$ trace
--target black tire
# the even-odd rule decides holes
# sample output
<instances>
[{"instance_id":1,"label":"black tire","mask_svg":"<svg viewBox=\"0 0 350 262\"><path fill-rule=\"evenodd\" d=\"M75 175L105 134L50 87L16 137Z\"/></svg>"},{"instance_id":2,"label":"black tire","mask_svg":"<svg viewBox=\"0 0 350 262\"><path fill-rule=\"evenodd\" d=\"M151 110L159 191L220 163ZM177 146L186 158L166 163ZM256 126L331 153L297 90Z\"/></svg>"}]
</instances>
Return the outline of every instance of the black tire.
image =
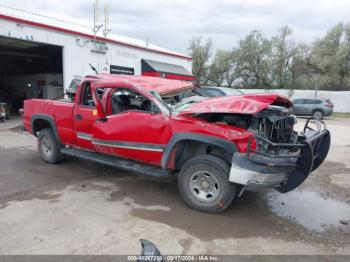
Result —
<instances>
[{"instance_id":1,"label":"black tire","mask_svg":"<svg viewBox=\"0 0 350 262\"><path fill-rule=\"evenodd\" d=\"M53 132L51 128L47 128L40 131L38 137L38 147L39 153L41 157L45 162L53 164L58 163L61 159L61 151L62 147L55 137Z\"/></svg>"},{"instance_id":2,"label":"black tire","mask_svg":"<svg viewBox=\"0 0 350 262\"><path fill-rule=\"evenodd\" d=\"M314 110L312 114L313 118L316 119L323 119L324 115L324 112L321 110Z\"/></svg>"},{"instance_id":3,"label":"black tire","mask_svg":"<svg viewBox=\"0 0 350 262\"><path fill-rule=\"evenodd\" d=\"M229 182L229 175L230 167L224 160L212 155L200 155L188 160L183 166L178 178L178 189L185 203L190 207L196 210L209 213L218 213L223 211L229 207L236 195L237 189L237 185ZM216 192L210 198L210 194L204 191L209 189L203 187L203 181L205 183L207 182L205 178L210 178L209 182L205 185L210 184L214 184L213 190ZM197 186L202 188L194 188ZM199 174L202 177L198 178ZM206 176L210 175L210 177Z\"/></svg>"}]
</instances>

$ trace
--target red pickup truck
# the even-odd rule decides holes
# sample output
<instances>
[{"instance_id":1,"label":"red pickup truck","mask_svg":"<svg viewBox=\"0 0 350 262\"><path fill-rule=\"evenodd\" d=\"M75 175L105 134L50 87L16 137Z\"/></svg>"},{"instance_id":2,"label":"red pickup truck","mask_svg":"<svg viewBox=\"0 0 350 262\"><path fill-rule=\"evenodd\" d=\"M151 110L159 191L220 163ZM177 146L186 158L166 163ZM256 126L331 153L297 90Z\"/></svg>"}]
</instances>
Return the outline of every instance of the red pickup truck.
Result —
<instances>
[{"instance_id":1,"label":"red pickup truck","mask_svg":"<svg viewBox=\"0 0 350 262\"><path fill-rule=\"evenodd\" d=\"M200 87L188 82L149 77L100 74L84 78L78 86L75 101L67 100L48 100L34 99L25 101L23 121L26 129L38 138L38 149L43 160L49 163L58 163L64 154L159 178L177 179L179 191L184 201L191 207L201 211L213 213L222 211L227 208L235 197L239 196L246 190L254 191L273 188L281 192L287 192L299 186L326 158L330 145L330 134L322 121L307 120L303 132L295 132L294 127L296 120L290 110L292 103L286 98L272 94L230 96L210 98L204 94Z\"/></svg>"}]
</instances>

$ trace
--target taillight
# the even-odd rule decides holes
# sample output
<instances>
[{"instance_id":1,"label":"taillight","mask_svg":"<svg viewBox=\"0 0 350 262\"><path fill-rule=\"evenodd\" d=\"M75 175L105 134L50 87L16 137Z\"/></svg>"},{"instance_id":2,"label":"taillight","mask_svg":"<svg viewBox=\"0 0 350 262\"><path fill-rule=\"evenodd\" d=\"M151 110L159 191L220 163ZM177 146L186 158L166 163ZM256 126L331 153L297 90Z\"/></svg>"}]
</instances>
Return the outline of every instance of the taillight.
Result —
<instances>
[{"instance_id":1,"label":"taillight","mask_svg":"<svg viewBox=\"0 0 350 262\"><path fill-rule=\"evenodd\" d=\"M328 99L327 98L325 106L329 108L333 108L334 104L333 106L333 103L330 103L332 102Z\"/></svg>"}]
</instances>

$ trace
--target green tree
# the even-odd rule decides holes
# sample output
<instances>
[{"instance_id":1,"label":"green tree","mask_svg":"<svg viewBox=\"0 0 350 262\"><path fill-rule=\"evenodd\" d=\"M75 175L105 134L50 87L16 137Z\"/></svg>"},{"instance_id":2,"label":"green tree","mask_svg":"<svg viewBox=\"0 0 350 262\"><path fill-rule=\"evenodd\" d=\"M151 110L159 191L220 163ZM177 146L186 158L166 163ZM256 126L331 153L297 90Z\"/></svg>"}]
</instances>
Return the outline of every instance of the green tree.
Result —
<instances>
[{"instance_id":1,"label":"green tree","mask_svg":"<svg viewBox=\"0 0 350 262\"><path fill-rule=\"evenodd\" d=\"M292 58L291 57L290 66L291 76L290 80L287 85L288 88L295 89L301 89L305 87L309 87L310 85L309 81L311 76L312 76L312 72L309 69L307 62L309 55L311 51L311 47L309 45L303 44L299 44L295 49L295 51Z\"/></svg>"},{"instance_id":2,"label":"green tree","mask_svg":"<svg viewBox=\"0 0 350 262\"><path fill-rule=\"evenodd\" d=\"M211 56L212 48L213 44L210 38L205 41L200 37L196 38L193 38L190 42L189 48L190 54L193 59L192 64L192 72L195 77L197 82L200 84L202 84L207 81L208 63Z\"/></svg>"},{"instance_id":3,"label":"green tree","mask_svg":"<svg viewBox=\"0 0 350 262\"><path fill-rule=\"evenodd\" d=\"M236 51L237 57L237 73L242 81L242 85L245 87L251 87L256 88L269 87L271 84L270 78L271 52L271 41L263 37L259 31L255 30L248 34L245 38L239 42L239 46Z\"/></svg>"},{"instance_id":4,"label":"green tree","mask_svg":"<svg viewBox=\"0 0 350 262\"><path fill-rule=\"evenodd\" d=\"M251 31L245 38L238 42L238 47L232 50L218 50L212 58L212 52L213 44L211 39L193 38L190 43L189 50L193 60L193 73L199 84L214 84L220 86L238 86L252 88L269 88L273 87L294 89L313 88L317 83L320 89L335 90L350 90L350 26L339 23L328 31L324 37L317 40L311 45L305 44L296 44L291 37L292 29L286 25L278 28L277 33L269 39L265 38L258 30Z\"/></svg>"},{"instance_id":5,"label":"green tree","mask_svg":"<svg viewBox=\"0 0 350 262\"><path fill-rule=\"evenodd\" d=\"M308 61L309 70L310 70L319 75L320 88L334 90L344 90L349 88L349 73L350 57L349 26L344 26L341 22L328 31L325 37L314 42Z\"/></svg>"},{"instance_id":6,"label":"green tree","mask_svg":"<svg viewBox=\"0 0 350 262\"><path fill-rule=\"evenodd\" d=\"M291 28L287 26L279 27L277 35L273 36L271 40L272 48L272 58L271 71L273 75L272 80L278 88L286 88L291 81L292 83L292 61L294 56L296 55L297 51L294 41L290 40L290 37L293 32Z\"/></svg>"},{"instance_id":7,"label":"green tree","mask_svg":"<svg viewBox=\"0 0 350 262\"><path fill-rule=\"evenodd\" d=\"M205 84L214 84L217 86L227 85L226 80L227 74L230 69L233 62L233 52L219 49L216 53L213 60L208 69L207 80Z\"/></svg>"},{"instance_id":8,"label":"green tree","mask_svg":"<svg viewBox=\"0 0 350 262\"><path fill-rule=\"evenodd\" d=\"M239 74L237 69L238 63L237 64L238 57L238 53L236 49L231 52L231 58L229 66L227 70L224 74L225 82L226 86L230 87L234 87L234 82L238 80L239 78Z\"/></svg>"}]
</instances>

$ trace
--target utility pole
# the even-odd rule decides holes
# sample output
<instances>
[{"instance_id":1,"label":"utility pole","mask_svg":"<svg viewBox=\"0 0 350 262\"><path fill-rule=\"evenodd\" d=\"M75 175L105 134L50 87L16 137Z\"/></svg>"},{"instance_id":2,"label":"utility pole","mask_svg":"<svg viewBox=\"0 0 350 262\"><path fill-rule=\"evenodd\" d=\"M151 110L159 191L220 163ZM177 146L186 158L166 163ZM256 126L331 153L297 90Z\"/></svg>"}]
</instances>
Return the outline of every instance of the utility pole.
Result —
<instances>
[{"instance_id":1,"label":"utility pole","mask_svg":"<svg viewBox=\"0 0 350 262\"><path fill-rule=\"evenodd\" d=\"M316 77L315 90L315 98L319 97L318 96L318 74Z\"/></svg>"}]
</instances>

